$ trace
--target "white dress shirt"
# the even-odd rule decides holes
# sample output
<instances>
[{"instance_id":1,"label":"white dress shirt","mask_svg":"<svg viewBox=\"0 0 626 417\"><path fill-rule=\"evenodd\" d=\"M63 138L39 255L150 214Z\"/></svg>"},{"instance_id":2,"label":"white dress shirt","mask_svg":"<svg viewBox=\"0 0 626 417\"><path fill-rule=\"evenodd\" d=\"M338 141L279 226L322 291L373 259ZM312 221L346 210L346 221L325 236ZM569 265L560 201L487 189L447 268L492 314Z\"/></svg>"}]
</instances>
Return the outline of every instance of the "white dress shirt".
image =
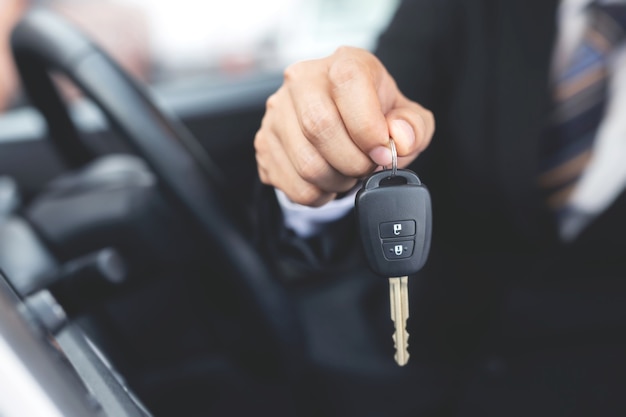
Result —
<instances>
[{"instance_id":1,"label":"white dress shirt","mask_svg":"<svg viewBox=\"0 0 626 417\"><path fill-rule=\"evenodd\" d=\"M592 158L570 197L568 214L561 219L560 230L562 239L566 241L572 240L598 215L610 206L626 185L626 45L622 45L612 53L609 64L610 77L609 82L609 94L605 116L601 122L593 145ZM355 191L346 197L330 202L320 208L311 208L292 203L281 190L276 190L277 197L283 212L285 225L301 237L309 237L318 232L323 224L344 217L354 206ZM563 0L559 6L557 17L558 30L552 64L552 77L563 71L577 46L581 40L589 18L587 7L593 0ZM626 0L607 0L600 3L624 3Z\"/></svg>"},{"instance_id":2,"label":"white dress shirt","mask_svg":"<svg viewBox=\"0 0 626 417\"><path fill-rule=\"evenodd\" d=\"M592 157L570 198L569 205L572 210L570 214L564 218L560 226L561 235L564 240L572 240L598 215L610 205L621 192L626 184L626 119L623 114L626 109L626 45L621 45L611 55L609 65L609 94L605 116L598 129L592 152ZM559 29L553 62L553 74L562 71L576 46L580 41L588 21L587 7L592 0L563 0L560 6L558 18ZM623 3L624 0L619 1L613 0L600 3Z\"/></svg>"}]
</instances>

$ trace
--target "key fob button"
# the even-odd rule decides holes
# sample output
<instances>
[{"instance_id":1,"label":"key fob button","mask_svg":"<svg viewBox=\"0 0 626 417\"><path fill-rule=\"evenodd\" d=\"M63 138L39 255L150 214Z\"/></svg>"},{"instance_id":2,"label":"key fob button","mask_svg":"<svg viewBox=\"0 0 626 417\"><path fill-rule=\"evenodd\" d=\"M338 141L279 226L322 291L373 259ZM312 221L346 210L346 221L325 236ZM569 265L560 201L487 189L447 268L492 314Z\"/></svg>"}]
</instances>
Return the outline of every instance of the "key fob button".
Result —
<instances>
[{"instance_id":1,"label":"key fob button","mask_svg":"<svg viewBox=\"0 0 626 417\"><path fill-rule=\"evenodd\" d=\"M429 253L432 225L431 202L429 192L414 172L409 170L398 170L394 177L391 171L377 171L365 180L355 199L356 216L365 257L374 273L384 277L400 277L416 273L425 263Z\"/></svg>"},{"instance_id":2,"label":"key fob button","mask_svg":"<svg viewBox=\"0 0 626 417\"><path fill-rule=\"evenodd\" d=\"M414 220L405 220L403 221L387 222L380 224L380 237L384 239L389 238L394 238L403 237L414 236L416 232L416 225Z\"/></svg>"},{"instance_id":3,"label":"key fob button","mask_svg":"<svg viewBox=\"0 0 626 417\"><path fill-rule=\"evenodd\" d=\"M412 256L414 248L414 240L408 240L406 241L398 241L383 243L383 249L385 257L389 260L394 260L408 258Z\"/></svg>"}]
</instances>

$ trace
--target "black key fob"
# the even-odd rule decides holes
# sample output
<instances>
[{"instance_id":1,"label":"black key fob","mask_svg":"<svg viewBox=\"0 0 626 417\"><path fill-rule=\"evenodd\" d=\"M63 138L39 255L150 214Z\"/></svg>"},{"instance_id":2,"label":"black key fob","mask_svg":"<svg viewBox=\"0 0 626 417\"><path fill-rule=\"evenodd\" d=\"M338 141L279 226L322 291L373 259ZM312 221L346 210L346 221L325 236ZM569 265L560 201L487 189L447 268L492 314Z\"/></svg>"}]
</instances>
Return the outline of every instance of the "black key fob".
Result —
<instances>
[{"instance_id":1,"label":"black key fob","mask_svg":"<svg viewBox=\"0 0 626 417\"><path fill-rule=\"evenodd\" d=\"M395 176L390 169L372 174L364 183L362 188L357 194L355 203L357 220L364 251L372 270L383 277L399 277L415 273L421 269L427 260L430 248L432 224L432 211L430 194L419 178L412 170L397 170Z\"/></svg>"}]
</instances>

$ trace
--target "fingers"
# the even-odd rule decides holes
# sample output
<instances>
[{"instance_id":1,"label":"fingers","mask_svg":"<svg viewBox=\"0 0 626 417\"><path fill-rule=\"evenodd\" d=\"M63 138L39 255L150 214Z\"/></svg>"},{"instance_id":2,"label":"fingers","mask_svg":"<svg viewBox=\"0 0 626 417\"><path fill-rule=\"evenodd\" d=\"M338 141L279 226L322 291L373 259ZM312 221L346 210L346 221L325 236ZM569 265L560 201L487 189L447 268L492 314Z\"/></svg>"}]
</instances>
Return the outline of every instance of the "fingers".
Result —
<instances>
[{"instance_id":1,"label":"fingers","mask_svg":"<svg viewBox=\"0 0 626 417\"><path fill-rule=\"evenodd\" d=\"M366 175L374 169L376 165L369 156L362 151L350 132L349 132L336 104L329 93L330 84L326 77L317 77L309 73L320 69L304 63L300 66L293 66L287 71L286 89L289 93L293 107L293 116L297 119L301 134L300 138L316 149L319 154L337 172L345 177L358 178ZM386 131L385 121L382 117L382 131ZM296 82L301 79L309 79L308 83Z\"/></svg>"},{"instance_id":2,"label":"fingers","mask_svg":"<svg viewBox=\"0 0 626 417\"><path fill-rule=\"evenodd\" d=\"M403 97L398 100L398 106L386 114L386 119L389 129L389 134L394 139L399 157L399 166L403 168L407 166L429 145L435 130L435 121L431 112L418 104Z\"/></svg>"},{"instance_id":3,"label":"fingers","mask_svg":"<svg viewBox=\"0 0 626 417\"><path fill-rule=\"evenodd\" d=\"M348 53L352 51L339 50L336 54L337 58L333 60L328 70L329 91L347 131L350 137L363 153L369 156L377 165L384 165L390 162L387 157L388 153L388 129L384 115L385 109L378 94L378 87L382 81L382 68L375 59L370 59L369 55L362 56ZM378 148L383 148L387 150L381 152Z\"/></svg>"},{"instance_id":4,"label":"fingers","mask_svg":"<svg viewBox=\"0 0 626 417\"><path fill-rule=\"evenodd\" d=\"M316 207L322 205L335 198L335 194L325 192L312 184L307 182L300 177L295 170L292 165L284 163L287 156L275 135L257 133L257 137L255 140L255 145L258 169L260 178L263 183L282 190L289 198L292 201L299 204Z\"/></svg>"},{"instance_id":5,"label":"fingers","mask_svg":"<svg viewBox=\"0 0 626 417\"><path fill-rule=\"evenodd\" d=\"M428 145L434 131L434 120L431 113L416 103L409 100L400 93L393 79L379 61L369 51L353 48L341 48L329 58L298 63L286 69L283 86L269 99L261 128L254 139L260 177L263 182L280 189L294 202L317 207L334 198L337 193L349 190L361 178L372 172L378 165L391 165L391 154L388 141L390 136L395 139L400 167L406 167Z\"/></svg>"},{"instance_id":6,"label":"fingers","mask_svg":"<svg viewBox=\"0 0 626 417\"><path fill-rule=\"evenodd\" d=\"M325 60L328 74L319 85L301 85L290 88L294 102L298 105L298 99L307 96L307 92L325 92L328 103L323 103L320 107L333 110L332 116L322 126L341 126L347 135L326 129L319 129L305 132L306 136L337 169L345 175L355 176L371 172L372 167L363 163L364 157L376 165L385 166L391 164L391 154L388 142L389 135L395 138L399 156L408 164L427 146L434 131L434 120L431 113L418 104L404 97L397 88L395 82L377 58L365 51L355 48L344 47L339 49L330 57ZM350 164L333 163L338 154L348 156ZM297 108L297 113L306 116L309 112ZM334 120L337 116L341 119L341 124ZM318 103L313 98L308 102ZM362 151L358 153L354 147Z\"/></svg>"},{"instance_id":7,"label":"fingers","mask_svg":"<svg viewBox=\"0 0 626 417\"><path fill-rule=\"evenodd\" d=\"M353 178L344 176L337 171L304 136L298 123L293 104L285 89L281 89L268 100L266 114L263 120L262 126L255 139L255 144L260 175L263 182L274 186L284 191L292 201L302 204L314 206L320 205L334 198L336 193L346 191L352 188L357 181Z\"/></svg>"}]
</instances>

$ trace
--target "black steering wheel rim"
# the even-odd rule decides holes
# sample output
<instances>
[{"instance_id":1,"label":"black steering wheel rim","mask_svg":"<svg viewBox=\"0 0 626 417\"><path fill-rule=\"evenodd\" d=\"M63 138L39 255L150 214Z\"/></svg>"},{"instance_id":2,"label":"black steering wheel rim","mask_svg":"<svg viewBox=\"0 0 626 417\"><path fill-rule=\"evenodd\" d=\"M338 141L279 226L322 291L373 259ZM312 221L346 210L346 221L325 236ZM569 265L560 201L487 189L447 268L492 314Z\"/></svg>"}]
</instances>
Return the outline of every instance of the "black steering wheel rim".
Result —
<instances>
[{"instance_id":1,"label":"black steering wheel rim","mask_svg":"<svg viewBox=\"0 0 626 417\"><path fill-rule=\"evenodd\" d=\"M272 275L270 269L251 244L238 229L223 200L226 183L216 166L212 163L199 143L175 119L158 108L139 84L128 76L113 60L78 30L51 11L39 7L28 12L13 30L11 41L12 51L26 92L31 101L45 117L51 138L58 147L67 147L67 142L73 145L63 155L70 166L80 166L91 158L89 151L82 143L51 77L52 70L69 78L103 111L109 122L132 149L145 160L156 176L163 191L195 224L200 231L219 252L214 255L225 261L238 281L238 285L260 314L268 343L275 349L283 370L289 374L297 373L304 355L304 344L295 309L281 284Z\"/></svg>"}]
</instances>

